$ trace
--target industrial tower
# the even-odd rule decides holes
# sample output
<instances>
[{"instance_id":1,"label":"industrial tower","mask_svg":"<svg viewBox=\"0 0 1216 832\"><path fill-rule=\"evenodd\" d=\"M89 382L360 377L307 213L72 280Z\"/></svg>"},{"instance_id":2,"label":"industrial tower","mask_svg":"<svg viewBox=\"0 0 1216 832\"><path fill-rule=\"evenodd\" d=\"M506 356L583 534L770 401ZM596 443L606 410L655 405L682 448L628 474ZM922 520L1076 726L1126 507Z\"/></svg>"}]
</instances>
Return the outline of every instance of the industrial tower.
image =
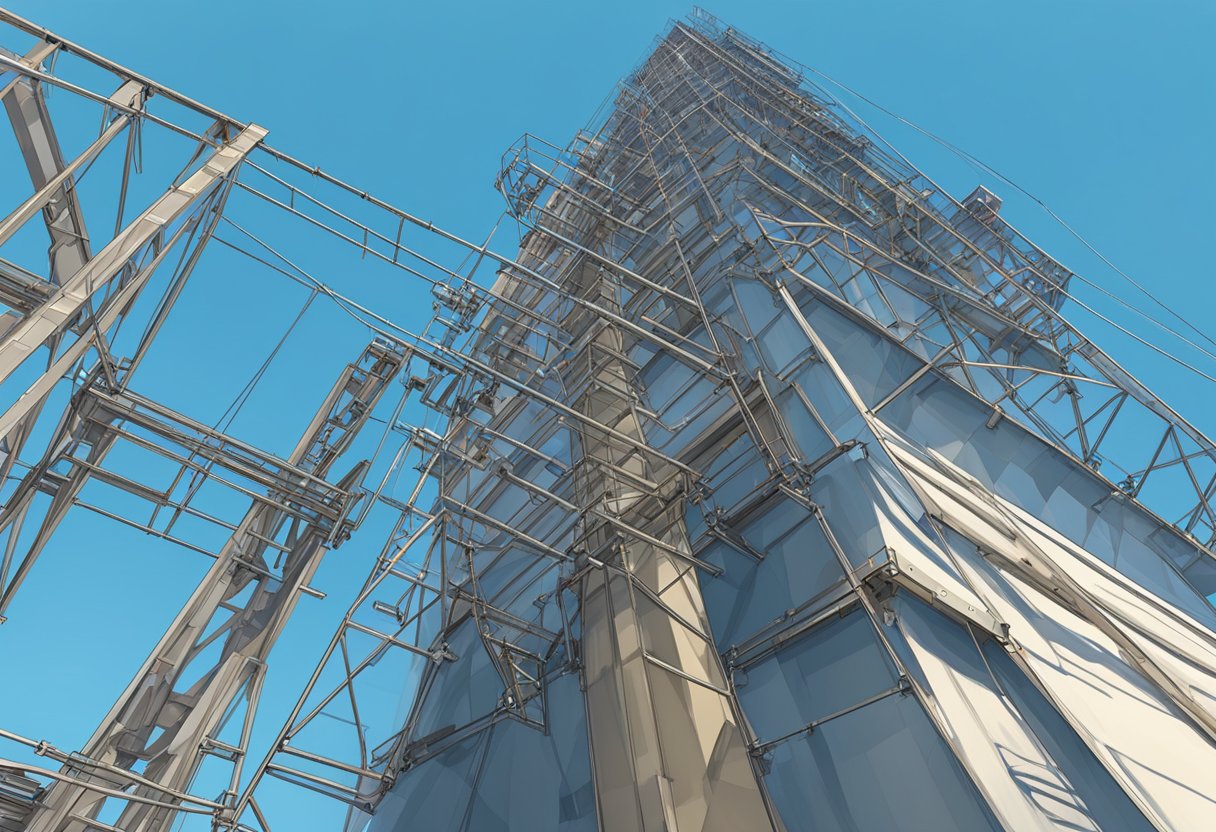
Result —
<instances>
[{"instance_id":1,"label":"industrial tower","mask_svg":"<svg viewBox=\"0 0 1216 832\"><path fill-rule=\"evenodd\" d=\"M954 200L843 110L791 61L698 10L672 25L595 120L565 148L526 135L505 154L497 185L521 231L518 247L469 241L272 148L258 125L241 123L1 10L0 94L13 130L0 188L11 212L0 222L0 427L3 482L0 660L7 686L48 683L8 658L6 636L57 537L82 513L151 538L170 557L205 561L163 635L151 635L116 702L90 703L97 728L78 748L56 744L54 723L35 738L0 724L0 829L43 832L303 829L572 832L1208 830L1216 817L1215 445L1068 322L1070 272L1015 230L987 188ZM240 339L194 314L202 287L233 273L306 292L303 305L222 418L177 409L180 353L158 345L177 328L201 339ZM266 446L238 437L232 421L272 366L299 346L294 329L323 307L346 327L336 380L295 390ZM371 571L345 598L329 644L310 644L315 668L268 729L262 714L297 609L327 595L319 577L336 559ZM372 277L402 293L424 287L434 316L413 320L363 298ZM148 585L127 584L114 603L136 605Z\"/></svg>"}]
</instances>

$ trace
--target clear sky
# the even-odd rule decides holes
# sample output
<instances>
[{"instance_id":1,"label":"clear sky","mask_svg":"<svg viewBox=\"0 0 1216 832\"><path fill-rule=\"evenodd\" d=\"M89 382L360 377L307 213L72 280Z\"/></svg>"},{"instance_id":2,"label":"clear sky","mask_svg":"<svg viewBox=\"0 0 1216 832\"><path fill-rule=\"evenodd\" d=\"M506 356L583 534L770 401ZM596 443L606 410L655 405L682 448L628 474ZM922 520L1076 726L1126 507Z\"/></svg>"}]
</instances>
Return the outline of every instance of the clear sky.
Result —
<instances>
[{"instance_id":1,"label":"clear sky","mask_svg":"<svg viewBox=\"0 0 1216 832\"><path fill-rule=\"evenodd\" d=\"M215 108L269 128L271 144L471 239L483 237L503 208L492 186L502 152L525 131L563 145L647 50L668 19L686 14L691 5L660 0L479 2L224 0L188 3L171 0L0 0L7 8ZM1216 213L1216 49L1216 4L1208 0L970 0L806 2L723 1L704 5L724 21L829 75L982 159L1054 208L1115 263L1209 333L1216 286L1209 250ZM960 197L982 182L1006 199L1004 216L1071 268L1139 304L1126 285L1032 203L911 131L863 107L861 112L920 168ZM48 678L0 685L0 726L17 710L22 726L43 725L48 738L74 749L97 723L99 702L73 710L71 700L126 682L132 665L96 656L86 667L62 666ZM1216 431L1213 387L1115 337L1110 350L1209 435ZM0 626L0 658L17 654L15 628ZM68 604L59 630L46 630L55 641L82 624ZM306 652L321 646L297 635L290 649ZM167 607L143 625L153 629L173 611ZM313 605L331 614L345 603L340 599ZM301 633L329 633L320 617ZM91 568L104 570L104 552L97 551ZM73 690L84 675L97 683ZM1104 311L1110 306L1077 288Z\"/></svg>"},{"instance_id":2,"label":"clear sky","mask_svg":"<svg viewBox=\"0 0 1216 832\"><path fill-rule=\"evenodd\" d=\"M501 152L525 130L561 145L580 127L616 81L638 61L669 18L687 13L690 4L662 0L478 2L219 0L198 4L144 0L102 3L85 0L5 0L8 7L225 112L270 128L270 143L470 237L491 226L502 205L492 186ZM1206 0L974 0L803 2L749 0L706 5L717 16L971 152L1045 201L1125 271L1148 283L1165 300L1201 316L1216 294L1202 243L1210 234L1216 178L1210 150L1216 126L1216 70L1211 43L1216 34L1216 5ZM920 167L961 196L982 178L978 173L915 134L877 115L873 123ZM1072 268L1103 281L1108 277L1068 235L1002 184L1009 219ZM1196 414L1207 400L1185 385L1173 393L1183 410Z\"/></svg>"}]
</instances>

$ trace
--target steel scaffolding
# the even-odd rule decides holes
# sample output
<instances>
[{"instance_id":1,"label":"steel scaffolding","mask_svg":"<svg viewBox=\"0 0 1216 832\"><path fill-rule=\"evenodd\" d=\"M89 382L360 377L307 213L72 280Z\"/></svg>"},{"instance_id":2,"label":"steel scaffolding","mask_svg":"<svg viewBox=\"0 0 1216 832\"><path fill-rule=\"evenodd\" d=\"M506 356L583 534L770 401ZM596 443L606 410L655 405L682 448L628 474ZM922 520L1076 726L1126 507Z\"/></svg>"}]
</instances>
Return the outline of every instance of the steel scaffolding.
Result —
<instances>
[{"instance_id":1,"label":"steel scaffolding","mask_svg":"<svg viewBox=\"0 0 1216 832\"><path fill-rule=\"evenodd\" d=\"M0 728L0 742L49 760L0 759L0 829L148 832L173 827L270 832L314 822L369 830L1200 829L1216 808L1216 560L1216 446L1067 321L1070 272L1015 230L985 187L958 202L842 110L790 61L699 10L671 26L588 127L565 148L525 135L504 155L497 186L522 233L518 251L463 239L267 145L262 127L241 123L1 10L0 55L0 94L15 132L8 165L31 180L0 225L0 539L0 616L12 612L67 518L89 512L208 563L172 621L79 751ZM277 342L238 351L249 366L210 367L219 379L251 378L216 421L172 404L183 381L165 339L177 331L227 349L246 334L189 314L194 288L236 273L304 295ZM387 535L282 723L256 732L278 640L331 550ZM238 437L232 421L309 315L324 307L330 338L317 355L356 354L333 383L295 376L266 445ZM373 278L432 303L430 320L395 320L396 301L368 289ZM146 603L147 585L107 588L122 605ZM8 678L41 684L0 656Z\"/></svg>"}]
</instances>

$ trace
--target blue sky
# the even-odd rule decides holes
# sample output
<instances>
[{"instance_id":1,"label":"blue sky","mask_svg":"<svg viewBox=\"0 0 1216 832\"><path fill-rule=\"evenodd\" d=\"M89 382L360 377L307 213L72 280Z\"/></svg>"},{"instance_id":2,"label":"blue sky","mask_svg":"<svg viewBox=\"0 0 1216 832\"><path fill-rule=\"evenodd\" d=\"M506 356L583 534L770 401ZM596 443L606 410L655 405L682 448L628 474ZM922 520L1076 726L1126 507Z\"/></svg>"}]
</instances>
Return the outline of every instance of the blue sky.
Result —
<instances>
[{"instance_id":1,"label":"blue sky","mask_svg":"<svg viewBox=\"0 0 1216 832\"><path fill-rule=\"evenodd\" d=\"M473 240L482 238L503 208L492 186L502 152L525 131L562 145L586 121L618 79L637 63L668 19L690 10L683 2L420 3L349 0L339 4L251 0L190 4L160 0L1 0L9 9L213 107L270 128L269 143ZM1210 45L1216 33L1216 5L1207 0L1024 0L1015 4L975 0L860 0L848 3L750 2L707 3L708 10L749 34L841 81L982 159L1054 208L1111 260L1208 331L1216 287L1208 249L1215 213L1216 173L1211 150L1216 136L1216 60ZM0 692L0 710L67 748L83 742L107 703L69 704L126 683L135 642L161 627L175 609L171 604L127 621L119 634L45 677ZM924 171L961 197L982 181L1006 199L1005 216L1067 265L1128 298L1126 285L1031 202L892 120L862 108L862 114ZM1216 429L1211 386L1115 337L1110 350L1209 435ZM60 601L63 616L40 631L47 641L61 641L107 609L87 596L89 584L107 571L102 551L40 582L43 602ZM343 600L316 603L282 648L308 666ZM14 621L0 629L0 657L38 652L15 642L36 633ZM119 533L99 521L87 527L118 545ZM55 579L68 579L77 588L56 596ZM87 691L72 688L83 676L93 680ZM271 692L288 691L289 675ZM143 567L160 568L150 554ZM176 575L185 586L193 572Z\"/></svg>"},{"instance_id":2,"label":"blue sky","mask_svg":"<svg viewBox=\"0 0 1216 832\"><path fill-rule=\"evenodd\" d=\"M526 130L561 145L582 125L619 78L637 63L668 19L689 11L683 2L612 2L423 3L352 0L338 4L220 0L204 5L126 0L120 8L84 0L8 0L9 8L232 115L268 126L270 143L469 237L480 237L502 210L492 185L502 151ZM1210 42L1216 31L1216 5L1200 0L1028 0L1020 2L857 0L848 3L732 2L706 8L736 27L837 79L980 158L1043 200L1084 234L1100 251L1175 307L1201 310L1216 294L1202 247L1212 220L1216 177L1210 153L1216 118L1210 105L1216 91ZM997 183L1012 222L1075 270L1105 282L1104 268L1029 202ZM878 114L873 123L927 173L961 196L983 177L922 137ZM1194 413L1207 403L1202 394L1184 385L1171 392L1183 410Z\"/></svg>"}]
</instances>

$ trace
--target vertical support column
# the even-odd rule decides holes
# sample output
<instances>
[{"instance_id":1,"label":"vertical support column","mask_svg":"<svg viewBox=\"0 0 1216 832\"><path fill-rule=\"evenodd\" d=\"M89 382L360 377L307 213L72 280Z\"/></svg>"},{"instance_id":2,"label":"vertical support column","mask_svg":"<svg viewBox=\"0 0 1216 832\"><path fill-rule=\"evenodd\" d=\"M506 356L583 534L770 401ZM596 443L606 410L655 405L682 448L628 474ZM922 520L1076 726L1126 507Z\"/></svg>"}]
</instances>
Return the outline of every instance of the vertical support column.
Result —
<instances>
[{"instance_id":1,"label":"vertical support column","mask_svg":"<svg viewBox=\"0 0 1216 832\"><path fill-rule=\"evenodd\" d=\"M591 427L580 431L581 456L576 463L575 494L583 515L586 571L581 583L582 656L589 730L601 828L617 832L728 832L775 829L749 758L736 707L711 636L684 524L680 473L669 463L648 458L639 449ZM643 428L633 408L624 338L609 321L579 312L566 321L569 331L588 333L562 375L573 407L620 433L644 442ZM582 268L582 286L574 288L602 307L620 311L616 290L593 264Z\"/></svg>"},{"instance_id":2,"label":"vertical support column","mask_svg":"<svg viewBox=\"0 0 1216 832\"><path fill-rule=\"evenodd\" d=\"M53 785L29 828L33 832L86 832L107 796L89 787L90 782L112 790L135 787L133 794L150 802L129 802L116 825L127 832L153 832L169 829L177 819L173 797L188 790L207 752L216 748L226 751L239 769L247 748L220 742L219 734L243 696L247 701L247 723L254 708L270 652L336 532L317 523L292 524L287 530L282 569L277 574L264 555L283 534L288 515L270 501L253 505L192 595L84 749L83 760L66 768L77 780ZM374 341L337 381L286 462L312 477L326 478L332 465L356 436L405 359L391 346ZM354 492L367 467L360 462L337 486L344 494ZM219 656L212 657L205 650L218 637L223 637ZM236 801L235 791L225 796L229 806ZM187 687L183 679L198 677Z\"/></svg>"},{"instance_id":3,"label":"vertical support column","mask_svg":"<svg viewBox=\"0 0 1216 832\"><path fill-rule=\"evenodd\" d=\"M50 352L47 369L0 416L0 453L7 454L0 463L0 473L10 467L49 393L69 369L95 345L102 350L99 338L127 310L177 243L203 220L211 200L220 195L240 163L267 132L253 124L214 151L199 170L157 199L108 245L47 294L45 300L0 335L0 351L12 359L0 373L0 381L43 345L50 345L63 335L101 288L113 280L125 265L150 248L156 253L139 268L129 272L126 279L94 313L93 325L63 350ZM9 579L18 530L44 471L31 471L0 513L0 536L7 532L4 555L0 556L0 623L14 593L88 477L88 470L73 470L44 519L40 531L26 552L15 574ZM9 227L17 227L25 214L31 215L62 183L55 179L23 207L0 223L0 242ZM60 442L80 442L83 437L75 435L77 413L70 412L39 468L53 460ZM111 442L104 435L85 438L91 463L100 462ZM191 266L208 237L205 233L188 243L192 247L184 262ZM183 222L166 239L165 226L184 216ZM135 94L126 83L122 89Z\"/></svg>"},{"instance_id":4,"label":"vertical support column","mask_svg":"<svg viewBox=\"0 0 1216 832\"><path fill-rule=\"evenodd\" d=\"M68 170L51 120L41 82L32 78L19 77L4 88L2 99L35 189L41 197L34 209L42 208L51 243L49 253L51 283L57 283L78 271L91 257L89 244L82 213L70 180L62 175ZM19 62L33 69L54 53L55 45L42 41ZM85 155L87 161L126 125L124 119L112 125ZM124 105L130 105L139 93L134 89L127 90L124 84Z\"/></svg>"}]
</instances>

